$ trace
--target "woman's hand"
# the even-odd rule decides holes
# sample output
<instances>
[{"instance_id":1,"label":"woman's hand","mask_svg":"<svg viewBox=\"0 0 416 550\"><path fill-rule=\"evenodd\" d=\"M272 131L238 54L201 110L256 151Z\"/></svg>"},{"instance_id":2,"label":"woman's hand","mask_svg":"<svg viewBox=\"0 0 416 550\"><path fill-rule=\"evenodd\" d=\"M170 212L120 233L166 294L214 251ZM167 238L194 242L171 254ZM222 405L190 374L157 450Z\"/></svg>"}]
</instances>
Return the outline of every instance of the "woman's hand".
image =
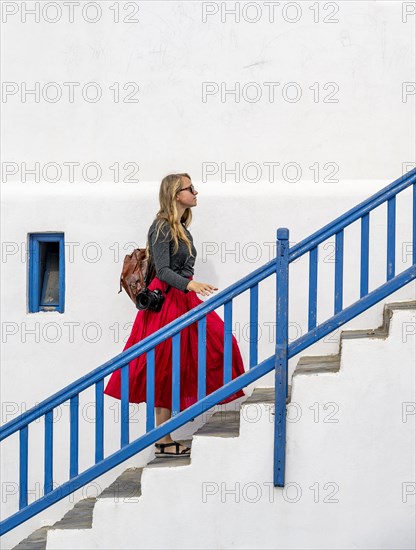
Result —
<instances>
[{"instance_id":1,"label":"woman's hand","mask_svg":"<svg viewBox=\"0 0 416 550\"><path fill-rule=\"evenodd\" d=\"M213 285L206 283L202 283L192 280L188 283L187 287L187 290L196 292L206 296L208 296L214 292L216 290L218 290L218 288L213 286Z\"/></svg>"}]
</instances>

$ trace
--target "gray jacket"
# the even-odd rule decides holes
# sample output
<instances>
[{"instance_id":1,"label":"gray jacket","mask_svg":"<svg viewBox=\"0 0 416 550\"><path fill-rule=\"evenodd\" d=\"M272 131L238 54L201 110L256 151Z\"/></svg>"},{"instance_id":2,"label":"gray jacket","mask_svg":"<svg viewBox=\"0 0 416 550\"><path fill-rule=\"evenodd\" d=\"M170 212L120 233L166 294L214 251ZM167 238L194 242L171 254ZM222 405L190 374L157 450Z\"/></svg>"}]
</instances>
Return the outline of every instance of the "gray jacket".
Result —
<instances>
[{"instance_id":1,"label":"gray jacket","mask_svg":"<svg viewBox=\"0 0 416 550\"><path fill-rule=\"evenodd\" d=\"M148 237L150 252L154 261L157 277L171 286L180 290L186 293L189 292L186 288L190 280L188 277L194 274L194 265L197 252L193 244L193 239L191 234L184 224L181 225L190 240L193 257L189 255L188 250L185 243L179 239L179 246L178 251L174 254L174 243L170 226L168 222L164 221L156 241L157 227L157 222L160 220L155 219L149 229Z\"/></svg>"}]
</instances>

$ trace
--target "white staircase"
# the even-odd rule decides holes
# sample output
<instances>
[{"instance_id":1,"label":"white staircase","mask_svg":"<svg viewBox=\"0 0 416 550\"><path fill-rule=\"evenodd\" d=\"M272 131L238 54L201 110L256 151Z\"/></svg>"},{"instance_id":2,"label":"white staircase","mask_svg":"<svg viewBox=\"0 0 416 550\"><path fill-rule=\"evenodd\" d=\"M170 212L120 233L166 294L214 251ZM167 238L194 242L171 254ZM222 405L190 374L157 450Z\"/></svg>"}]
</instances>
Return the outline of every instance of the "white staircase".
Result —
<instances>
[{"instance_id":1,"label":"white staircase","mask_svg":"<svg viewBox=\"0 0 416 550\"><path fill-rule=\"evenodd\" d=\"M415 366L416 302L401 302L385 306L383 325L375 330L341 332L340 354L323 357L301 357L293 377L287 415L286 483L284 488L273 488L274 389L258 387L238 412L218 412L193 436L191 458L154 460L144 468L128 469L97 498L81 501L61 521L50 527L39 529L15 549L57 550L116 549L254 548L269 549L409 549L415 546L414 516L415 512Z\"/></svg>"}]
</instances>

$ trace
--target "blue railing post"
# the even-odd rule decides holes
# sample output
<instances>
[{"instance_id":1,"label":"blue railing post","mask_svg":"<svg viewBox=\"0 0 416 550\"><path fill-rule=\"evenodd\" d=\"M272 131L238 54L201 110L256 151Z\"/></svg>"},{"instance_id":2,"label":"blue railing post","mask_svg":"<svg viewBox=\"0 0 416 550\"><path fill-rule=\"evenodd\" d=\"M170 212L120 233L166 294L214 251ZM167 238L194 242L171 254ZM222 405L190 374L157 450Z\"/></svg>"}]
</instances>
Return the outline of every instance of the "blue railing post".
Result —
<instances>
[{"instance_id":1,"label":"blue railing post","mask_svg":"<svg viewBox=\"0 0 416 550\"><path fill-rule=\"evenodd\" d=\"M274 441L274 486L284 487L285 462L286 440L286 400L288 393L288 279L289 257L288 253L289 237L289 232L287 228L278 228L277 233L276 279L276 339L275 362L275 418Z\"/></svg>"}]
</instances>

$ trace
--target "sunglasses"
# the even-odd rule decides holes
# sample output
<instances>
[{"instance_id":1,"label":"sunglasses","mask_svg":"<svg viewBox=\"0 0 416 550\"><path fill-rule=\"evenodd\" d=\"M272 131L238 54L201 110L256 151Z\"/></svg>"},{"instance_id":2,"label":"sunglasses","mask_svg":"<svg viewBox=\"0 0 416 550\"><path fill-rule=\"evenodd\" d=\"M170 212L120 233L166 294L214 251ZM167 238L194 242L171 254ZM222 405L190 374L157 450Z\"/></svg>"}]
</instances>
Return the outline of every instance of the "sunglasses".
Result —
<instances>
[{"instance_id":1,"label":"sunglasses","mask_svg":"<svg viewBox=\"0 0 416 550\"><path fill-rule=\"evenodd\" d=\"M193 185L188 186L190 187L182 188L179 192L187 190L191 190L189 191L193 194L195 194L195 189Z\"/></svg>"}]
</instances>

